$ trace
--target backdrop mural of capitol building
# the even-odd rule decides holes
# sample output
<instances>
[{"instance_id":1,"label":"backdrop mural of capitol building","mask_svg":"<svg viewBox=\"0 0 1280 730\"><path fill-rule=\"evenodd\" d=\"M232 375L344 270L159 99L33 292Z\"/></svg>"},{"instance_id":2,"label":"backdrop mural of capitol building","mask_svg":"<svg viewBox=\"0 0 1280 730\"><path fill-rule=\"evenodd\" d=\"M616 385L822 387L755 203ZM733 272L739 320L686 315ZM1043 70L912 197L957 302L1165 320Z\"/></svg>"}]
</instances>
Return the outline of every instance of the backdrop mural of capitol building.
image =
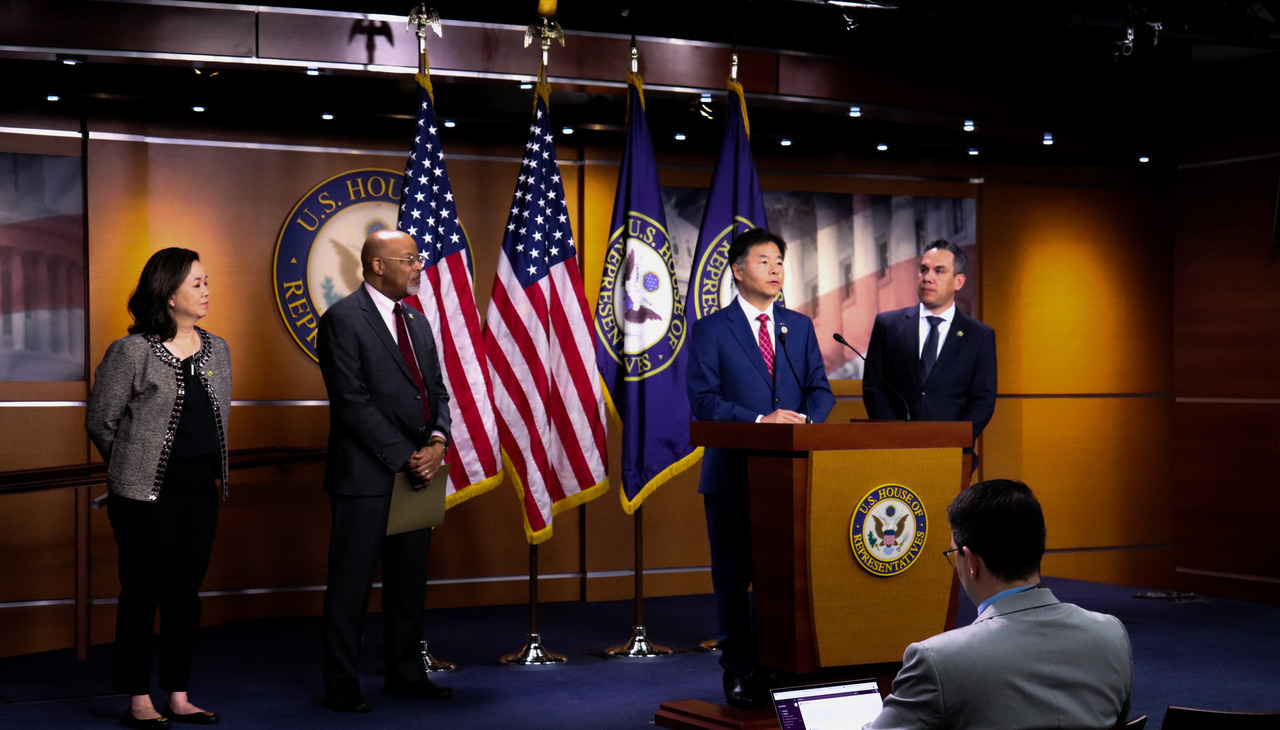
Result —
<instances>
[{"instance_id":1,"label":"backdrop mural of capitol building","mask_svg":"<svg viewBox=\"0 0 1280 730\"><path fill-rule=\"evenodd\" d=\"M777 191L764 191L763 196L769 227L788 241L783 294L786 306L813 318L829 379L862 379L862 361L830 338L838 332L865 354L874 317L879 312L917 304L916 290L918 259L925 245L944 237L963 247L970 259L966 283L957 296L957 308L976 317L977 268L976 199ZM663 187L663 196L669 236L675 252L675 266L680 292L687 292L697 236L707 198L706 188ZM721 287L723 305L737 295L730 282Z\"/></svg>"}]
</instances>

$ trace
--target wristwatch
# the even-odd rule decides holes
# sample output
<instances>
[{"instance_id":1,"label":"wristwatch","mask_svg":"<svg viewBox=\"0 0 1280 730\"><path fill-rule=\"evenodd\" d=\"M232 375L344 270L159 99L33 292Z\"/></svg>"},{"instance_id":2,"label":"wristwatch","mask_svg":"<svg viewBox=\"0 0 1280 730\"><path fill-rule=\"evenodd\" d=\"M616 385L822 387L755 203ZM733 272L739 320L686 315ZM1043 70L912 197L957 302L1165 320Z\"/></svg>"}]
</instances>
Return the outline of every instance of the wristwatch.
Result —
<instances>
[{"instance_id":1,"label":"wristwatch","mask_svg":"<svg viewBox=\"0 0 1280 730\"><path fill-rule=\"evenodd\" d=\"M442 457L447 456L449 448L447 440L439 436L435 436L429 440L428 445L434 445L438 444L442 446L443 450Z\"/></svg>"}]
</instances>

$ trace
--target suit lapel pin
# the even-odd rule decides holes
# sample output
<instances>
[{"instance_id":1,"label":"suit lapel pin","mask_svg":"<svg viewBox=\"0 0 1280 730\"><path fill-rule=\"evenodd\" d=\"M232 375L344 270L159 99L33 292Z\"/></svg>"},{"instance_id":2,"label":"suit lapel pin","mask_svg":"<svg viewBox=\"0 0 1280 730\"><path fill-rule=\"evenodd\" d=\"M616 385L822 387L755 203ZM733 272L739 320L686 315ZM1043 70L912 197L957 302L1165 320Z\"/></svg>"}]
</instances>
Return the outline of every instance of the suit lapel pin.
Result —
<instances>
[{"instance_id":1,"label":"suit lapel pin","mask_svg":"<svg viewBox=\"0 0 1280 730\"><path fill-rule=\"evenodd\" d=\"M962 337L965 335L964 334L963 330L959 330L956 334L957 337Z\"/></svg>"}]
</instances>

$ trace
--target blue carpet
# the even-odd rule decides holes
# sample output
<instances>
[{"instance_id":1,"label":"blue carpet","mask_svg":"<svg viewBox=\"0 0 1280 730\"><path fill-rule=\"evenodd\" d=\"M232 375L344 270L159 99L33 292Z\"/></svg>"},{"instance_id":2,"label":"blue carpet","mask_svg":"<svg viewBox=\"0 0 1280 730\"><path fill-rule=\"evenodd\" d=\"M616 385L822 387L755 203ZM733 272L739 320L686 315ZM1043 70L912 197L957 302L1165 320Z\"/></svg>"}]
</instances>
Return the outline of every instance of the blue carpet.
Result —
<instances>
[{"instance_id":1,"label":"blue carpet","mask_svg":"<svg viewBox=\"0 0 1280 730\"><path fill-rule=\"evenodd\" d=\"M223 714L223 727L316 730L331 728L578 728L632 730L652 727L653 716L661 702L682 699L722 700L717 656L696 650L699 642L714 635L713 603L710 595L651 598L644 603L650 639L676 651L671 657L642 660L605 659L604 650L629 639L633 608L632 602L542 604L538 610L544 647L569 656L569 662L552 666L516 667L499 664L498 656L520 650L529 627L527 607L515 606L436 610L427 615L433 655L458 663L460 669L432 675L439 682L455 688L455 698L441 703L381 695L379 621L372 616L362 659L364 689L374 707L373 714L353 716L324 711L319 704L319 620L313 617L257 620L203 629L192 699ZM1280 711L1280 607L1212 599L1179 601L1136 599L1139 589L1049 578L1046 582L1061 599L1120 617L1130 632L1137 662L1133 713L1150 715L1149 728L1158 729L1167 704L1229 710ZM123 697L109 694L110 647L91 647L87 661L78 663L70 650L0 659L0 729L97 728L113 725L127 703ZM957 622L972 622L975 607L962 598Z\"/></svg>"}]
</instances>

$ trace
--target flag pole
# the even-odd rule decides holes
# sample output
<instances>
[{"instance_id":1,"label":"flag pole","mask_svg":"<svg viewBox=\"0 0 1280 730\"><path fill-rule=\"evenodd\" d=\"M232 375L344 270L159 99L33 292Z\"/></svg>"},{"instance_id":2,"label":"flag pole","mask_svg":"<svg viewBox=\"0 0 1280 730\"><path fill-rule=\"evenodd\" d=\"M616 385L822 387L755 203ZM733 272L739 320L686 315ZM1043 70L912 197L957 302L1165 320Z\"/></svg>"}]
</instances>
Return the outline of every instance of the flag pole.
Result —
<instances>
[{"instance_id":1,"label":"flag pole","mask_svg":"<svg viewBox=\"0 0 1280 730\"><path fill-rule=\"evenodd\" d=\"M637 506L633 514L634 530L634 617L632 634L628 643L605 650L607 655L620 658L652 658L672 654L669 648L653 644L648 640L643 613L644 582L643 539L643 504ZM631 41L630 56L630 71L633 76L638 76L639 72L637 47L633 36ZM632 113L640 113L637 109Z\"/></svg>"},{"instance_id":2,"label":"flag pole","mask_svg":"<svg viewBox=\"0 0 1280 730\"><path fill-rule=\"evenodd\" d=\"M521 651L501 656L500 661L505 664L522 665L540 665L566 662L568 657L545 650L541 643L537 617L538 595L538 544L530 544L530 579L530 627L525 644Z\"/></svg>"},{"instance_id":3,"label":"flag pole","mask_svg":"<svg viewBox=\"0 0 1280 730\"><path fill-rule=\"evenodd\" d=\"M419 57L418 74L430 94L426 45L426 29L429 24L438 37L442 37L441 25L438 13L434 8L428 9L424 4L420 4L413 9L408 17L407 28L414 28L418 41ZM427 673L457 669L456 663L436 658L431 653L425 638L420 641L422 660Z\"/></svg>"},{"instance_id":4,"label":"flag pole","mask_svg":"<svg viewBox=\"0 0 1280 730\"><path fill-rule=\"evenodd\" d=\"M529 572L530 594L530 625L525 644L521 651L501 656L500 661L505 664L520 665L542 665L566 662L568 657L547 650L542 646L537 619L538 595L538 543L531 543ZM552 38L559 38L562 47L565 41L560 26L548 17L555 14L555 2L544 0L538 4L542 23L535 23L526 28L525 44L526 49L535 37L539 38L541 55L538 77L539 94L546 84L546 71Z\"/></svg>"}]
</instances>

